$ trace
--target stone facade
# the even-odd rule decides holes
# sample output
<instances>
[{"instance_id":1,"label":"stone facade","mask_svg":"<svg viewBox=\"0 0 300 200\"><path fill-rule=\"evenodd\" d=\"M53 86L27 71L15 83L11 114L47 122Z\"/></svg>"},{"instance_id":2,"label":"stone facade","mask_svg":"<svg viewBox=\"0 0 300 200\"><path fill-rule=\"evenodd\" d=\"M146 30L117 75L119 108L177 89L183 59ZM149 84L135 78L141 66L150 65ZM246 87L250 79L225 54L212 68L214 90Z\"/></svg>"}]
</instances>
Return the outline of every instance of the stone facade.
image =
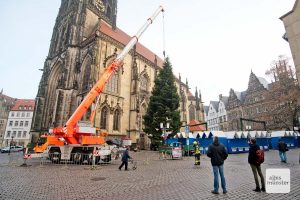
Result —
<instances>
[{"instance_id":1,"label":"stone facade","mask_svg":"<svg viewBox=\"0 0 300 200\"><path fill-rule=\"evenodd\" d=\"M228 122L228 130L231 131L246 130L247 127L253 130L278 130L287 129L292 130L293 126L293 117L295 110L297 107L296 99L299 95L299 89L297 85L297 82L292 75L290 70L287 70L287 66L285 64L280 66L276 66L274 74L275 78L273 83L267 83L265 79L258 77L252 72L250 74L247 90L243 92L236 92L232 89L230 90L227 108Z\"/></svg>"},{"instance_id":2,"label":"stone facade","mask_svg":"<svg viewBox=\"0 0 300 200\"><path fill-rule=\"evenodd\" d=\"M286 33L284 38L289 42L290 47L294 62L296 70L296 76L299 81L300 75L300 5L299 0L296 0L294 6L292 10L281 17L280 18L283 22L285 27Z\"/></svg>"},{"instance_id":3,"label":"stone facade","mask_svg":"<svg viewBox=\"0 0 300 200\"><path fill-rule=\"evenodd\" d=\"M63 126L92 87L104 72L105 68L127 44L131 37L116 27L117 0L111 0L104 1L98 0L76 1L62 0L61 6L58 14L53 32L49 53L44 65L43 74L39 86L38 94L36 98L36 105L32 131L38 133L47 132L50 127ZM129 136L133 141L133 143L138 143L145 148L149 146L146 134L142 132L143 123L142 118L146 111L154 82L154 80L163 64L163 60L139 43L124 57L124 64L112 77L99 97L88 110L82 120L88 120L93 108L97 109L93 121L94 125L104 131L108 132L110 138ZM189 121L189 105L195 105L197 109L194 113L201 112L202 103L197 107L196 99L189 100L190 94L188 84L181 83L181 78L176 80L181 100L182 121ZM203 114L198 114L195 116L203 116Z\"/></svg>"},{"instance_id":4,"label":"stone facade","mask_svg":"<svg viewBox=\"0 0 300 200\"><path fill-rule=\"evenodd\" d=\"M228 126L228 130L239 130L241 129L240 124L240 118L244 117L243 116L243 113L242 104L244 101L245 92L236 92L232 89L230 89L227 107Z\"/></svg>"}]
</instances>

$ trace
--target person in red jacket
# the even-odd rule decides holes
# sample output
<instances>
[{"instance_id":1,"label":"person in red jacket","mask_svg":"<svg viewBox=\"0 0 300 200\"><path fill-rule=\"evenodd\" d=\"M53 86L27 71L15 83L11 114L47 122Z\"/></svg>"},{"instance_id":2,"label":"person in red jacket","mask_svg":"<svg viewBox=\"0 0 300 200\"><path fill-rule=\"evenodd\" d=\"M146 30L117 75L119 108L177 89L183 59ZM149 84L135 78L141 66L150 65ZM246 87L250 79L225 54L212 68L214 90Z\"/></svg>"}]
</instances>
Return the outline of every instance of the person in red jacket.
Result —
<instances>
[{"instance_id":1,"label":"person in red jacket","mask_svg":"<svg viewBox=\"0 0 300 200\"><path fill-rule=\"evenodd\" d=\"M255 152L261 148L256 144L256 140L257 139L253 138L251 139L249 144L250 148L249 149L248 162L250 165L254 176L256 187L253 191L258 192L265 192L265 183L263 175L261 169L261 165L259 164L257 164L257 153ZM260 176L261 182L262 187L260 188L259 182L257 174Z\"/></svg>"}]
</instances>

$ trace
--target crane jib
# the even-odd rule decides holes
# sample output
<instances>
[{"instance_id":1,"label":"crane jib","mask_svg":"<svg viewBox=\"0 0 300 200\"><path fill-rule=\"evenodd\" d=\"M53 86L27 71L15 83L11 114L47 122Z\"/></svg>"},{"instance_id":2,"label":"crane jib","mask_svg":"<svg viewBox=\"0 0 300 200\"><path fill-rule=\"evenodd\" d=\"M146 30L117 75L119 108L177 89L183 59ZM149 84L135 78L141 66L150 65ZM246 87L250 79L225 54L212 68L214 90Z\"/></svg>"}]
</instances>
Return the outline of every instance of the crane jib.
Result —
<instances>
[{"instance_id":1,"label":"crane jib","mask_svg":"<svg viewBox=\"0 0 300 200\"><path fill-rule=\"evenodd\" d=\"M66 124L66 133L64 130L65 136L70 136L74 134L75 134L74 129L77 123L81 119L97 97L103 90L106 84L117 69L122 66L124 57L125 57L138 41L140 37L157 16L160 12L164 12L164 10L162 6L161 5L147 21L138 31L131 39L121 52L115 59L105 70L103 75L102 76L96 83L81 103L77 108L73 114L69 119ZM55 134L59 134L61 133L57 133Z\"/></svg>"}]
</instances>

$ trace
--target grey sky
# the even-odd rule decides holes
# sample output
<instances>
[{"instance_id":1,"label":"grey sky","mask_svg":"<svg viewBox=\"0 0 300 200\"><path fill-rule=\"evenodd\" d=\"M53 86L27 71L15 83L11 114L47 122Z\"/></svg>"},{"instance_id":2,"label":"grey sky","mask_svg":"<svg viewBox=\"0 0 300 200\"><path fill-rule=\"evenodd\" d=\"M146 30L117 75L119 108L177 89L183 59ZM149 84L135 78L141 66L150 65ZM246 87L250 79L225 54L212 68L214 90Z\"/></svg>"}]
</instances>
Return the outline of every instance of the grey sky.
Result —
<instances>
[{"instance_id":1,"label":"grey sky","mask_svg":"<svg viewBox=\"0 0 300 200\"><path fill-rule=\"evenodd\" d=\"M272 61L282 54L292 57L288 43L281 38L285 31L283 24L278 18L292 9L295 0L217 0L213 1L201 0L187 0L183 1L175 0L118 0L118 7L117 26L130 35L134 34L151 14L162 4L165 8L165 25L166 51L170 58L176 77L180 72L184 82L187 77L193 94L196 86L201 90L203 99L207 105L210 100L217 100L220 93L227 96L230 88L239 91L246 90L251 68L256 75L264 77L264 73ZM12 97L21 98L35 98L42 72L37 69L43 68L43 64L48 52L53 28L60 4L60 0L0 0L0 24L1 28L0 35L0 89L4 88L4 93ZM162 16L158 16L156 20L143 35L140 42L162 58L163 45L162 38Z\"/></svg>"}]
</instances>

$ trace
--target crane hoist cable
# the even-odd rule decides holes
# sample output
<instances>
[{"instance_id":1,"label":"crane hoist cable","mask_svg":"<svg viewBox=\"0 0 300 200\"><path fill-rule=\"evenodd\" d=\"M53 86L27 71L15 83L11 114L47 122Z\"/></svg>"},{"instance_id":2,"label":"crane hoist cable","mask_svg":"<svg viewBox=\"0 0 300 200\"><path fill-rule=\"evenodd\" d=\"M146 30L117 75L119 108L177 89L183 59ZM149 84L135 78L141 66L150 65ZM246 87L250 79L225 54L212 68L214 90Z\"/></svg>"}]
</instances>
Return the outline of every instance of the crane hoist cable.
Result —
<instances>
[{"instance_id":1,"label":"crane hoist cable","mask_svg":"<svg viewBox=\"0 0 300 200\"><path fill-rule=\"evenodd\" d=\"M163 27L163 55L165 59L165 24L164 20L165 22L164 17L164 10L162 13Z\"/></svg>"}]
</instances>

